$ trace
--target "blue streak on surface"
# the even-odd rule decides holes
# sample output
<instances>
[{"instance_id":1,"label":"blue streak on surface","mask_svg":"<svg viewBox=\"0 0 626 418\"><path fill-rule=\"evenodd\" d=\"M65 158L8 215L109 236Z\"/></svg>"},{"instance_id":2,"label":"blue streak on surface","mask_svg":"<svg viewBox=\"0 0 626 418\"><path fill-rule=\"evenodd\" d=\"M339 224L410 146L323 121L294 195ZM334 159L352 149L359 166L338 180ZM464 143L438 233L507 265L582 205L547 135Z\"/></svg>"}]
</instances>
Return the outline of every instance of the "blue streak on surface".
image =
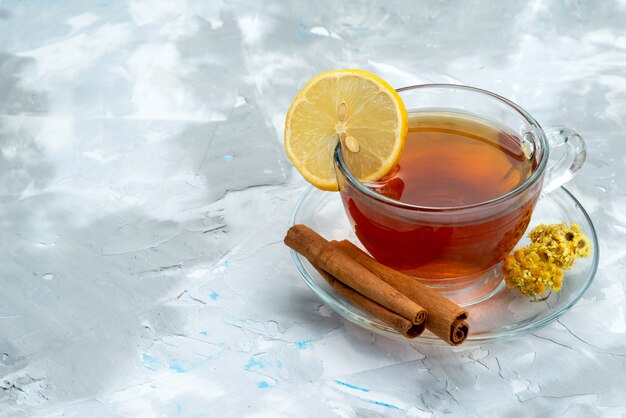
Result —
<instances>
[{"instance_id":1,"label":"blue streak on surface","mask_svg":"<svg viewBox=\"0 0 626 418\"><path fill-rule=\"evenodd\" d=\"M190 369L185 367L179 362L180 361L175 360L171 362L170 363L169 368L177 373L184 373L188 371Z\"/></svg>"},{"instance_id":2,"label":"blue streak on surface","mask_svg":"<svg viewBox=\"0 0 626 418\"><path fill-rule=\"evenodd\" d=\"M242 367L247 370L251 370L256 368L259 369L263 369L264 365L262 361L254 358L250 358L247 363Z\"/></svg>"},{"instance_id":3,"label":"blue streak on surface","mask_svg":"<svg viewBox=\"0 0 626 418\"><path fill-rule=\"evenodd\" d=\"M228 162L233 160L234 158L234 156L230 155L224 155L222 158L223 160Z\"/></svg>"},{"instance_id":4,"label":"blue streak on surface","mask_svg":"<svg viewBox=\"0 0 626 418\"><path fill-rule=\"evenodd\" d=\"M295 347L300 350L309 349L307 348L312 348L313 343L310 341L304 340L306 341L299 341L294 343Z\"/></svg>"},{"instance_id":5,"label":"blue streak on surface","mask_svg":"<svg viewBox=\"0 0 626 418\"><path fill-rule=\"evenodd\" d=\"M210 297L212 301L216 301L219 297L219 294L216 292L212 290L209 296L210 296Z\"/></svg>"},{"instance_id":6,"label":"blue streak on surface","mask_svg":"<svg viewBox=\"0 0 626 418\"><path fill-rule=\"evenodd\" d=\"M208 332L206 331L201 331L200 330L199 335L206 336L208 335Z\"/></svg>"},{"instance_id":7,"label":"blue streak on surface","mask_svg":"<svg viewBox=\"0 0 626 418\"><path fill-rule=\"evenodd\" d=\"M262 382L258 382L257 387L260 389L268 388L270 387L269 383L265 381L260 381Z\"/></svg>"},{"instance_id":8,"label":"blue streak on surface","mask_svg":"<svg viewBox=\"0 0 626 418\"><path fill-rule=\"evenodd\" d=\"M308 25L303 22L305 21L300 20L298 26L297 36L301 38L306 38L309 34L309 27Z\"/></svg>"},{"instance_id":9,"label":"blue streak on surface","mask_svg":"<svg viewBox=\"0 0 626 418\"><path fill-rule=\"evenodd\" d=\"M370 403L392 409L399 410L401 409L396 406L391 404L372 400L368 400L366 401Z\"/></svg>"},{"instance_id":10,"label":"blue streak on surface","mask_svg":"<svg viewBox=\"0 0 626 418\"><path fill-rule=\"evenodd\" d=\"M156 371L159 367L159 360L152 356L144 353L142 356L142 365L147 369L152 371Z\"/></svg>"},{"instance_id":11,"label":"blue streak on surface","mask_svg":"<svg viewBox=\"0 0 626 418\"><path fill-rule=\"evenodd\" d=\"M336 383L340 385L364 392L369 392L370 390L366 388L361 387L345 382L339 380L335 380L335 384Z\"/></svg>"}]
</instances>

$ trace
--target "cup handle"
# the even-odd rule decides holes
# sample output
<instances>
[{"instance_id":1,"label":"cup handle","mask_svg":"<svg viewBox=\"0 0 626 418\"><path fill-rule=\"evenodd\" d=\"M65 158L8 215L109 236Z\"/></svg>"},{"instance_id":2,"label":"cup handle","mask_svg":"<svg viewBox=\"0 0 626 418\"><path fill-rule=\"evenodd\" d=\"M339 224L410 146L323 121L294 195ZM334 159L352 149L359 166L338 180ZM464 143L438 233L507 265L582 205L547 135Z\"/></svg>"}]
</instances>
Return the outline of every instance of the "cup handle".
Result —
<instances>
[{"instance_id":1,"label":"cup handle","mask_svg":"<svg viewBox=\"0 0 626 418\"><path fill-rule=\"evenodd\" d=\"M542 198L566 183L574 177L577 172L584 164L586 157L586 146L582 137L576 132L570 129L562 127L548 127L543 129L548 141L550 147L548 165L544 179L544 183L541 195Z\"/></svg>"}]
</instances>

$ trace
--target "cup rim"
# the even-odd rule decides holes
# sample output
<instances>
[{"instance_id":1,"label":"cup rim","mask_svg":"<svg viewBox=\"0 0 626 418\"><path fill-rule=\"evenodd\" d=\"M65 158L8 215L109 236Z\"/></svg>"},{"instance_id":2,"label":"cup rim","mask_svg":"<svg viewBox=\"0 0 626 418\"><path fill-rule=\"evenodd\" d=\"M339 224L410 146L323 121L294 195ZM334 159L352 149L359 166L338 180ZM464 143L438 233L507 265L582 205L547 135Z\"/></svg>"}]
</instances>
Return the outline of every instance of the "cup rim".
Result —
<instances>
[{"instance_id":1,"label":"cup rim","mask_svg":"<svg viewBox=\"0 0 626 418\"><path fill-rule=\"evenodd\" d=\"M477 203L461 206L437 207L416 205L396 200L380 194L369 188L359 181L350 171L342 157L342 148L340 140L334 149L334 162L345 178L356 190L376 200L395 207L414 211L433 212L444 212L448 213L493 205L512 198L522 193L537 181L542 175L545 170L549 156L549 146L544 131L536 120L523 108L510 100L492 92L480 88L464 85L456 84L434 83L406 86L395 90L399 93L410 90L434 88L455 89L465 90L489 96L507 105L518 113L532 126L537 130L540 143L543 151L539 162L529 178L507 193L492 199Z\"/></svg>"}]
</instances>

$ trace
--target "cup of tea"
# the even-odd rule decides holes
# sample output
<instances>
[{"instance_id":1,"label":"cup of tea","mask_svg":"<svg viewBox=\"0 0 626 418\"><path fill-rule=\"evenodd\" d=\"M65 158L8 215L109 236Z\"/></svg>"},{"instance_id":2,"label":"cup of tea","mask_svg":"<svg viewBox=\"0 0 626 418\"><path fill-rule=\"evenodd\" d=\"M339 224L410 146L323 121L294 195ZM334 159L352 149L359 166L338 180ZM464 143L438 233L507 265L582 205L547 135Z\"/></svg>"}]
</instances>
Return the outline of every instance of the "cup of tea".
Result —
<instances>
[{"instance_id":1,"label":"cup of tea","mask_svg":"<svg viewBox=\"0 0 626 418\"><path fill-rule=\"evenodd\" d=\"M481 281L483 290L501 282L500 265L524 234L538 199L569 181L585 162L585 143L579 134L567 128L544 128L526 111L506 98L481 89L461 85L432 84L407 87L398 90L408 111L409 127L403 152L395 168L382 179L373 183L361 183L351 173L343 158L348 151L339 143L334 152L334 164L344 208L357 237L366 250L381 263L437 286L455 288Z\"/></svg>"}]
</instances>

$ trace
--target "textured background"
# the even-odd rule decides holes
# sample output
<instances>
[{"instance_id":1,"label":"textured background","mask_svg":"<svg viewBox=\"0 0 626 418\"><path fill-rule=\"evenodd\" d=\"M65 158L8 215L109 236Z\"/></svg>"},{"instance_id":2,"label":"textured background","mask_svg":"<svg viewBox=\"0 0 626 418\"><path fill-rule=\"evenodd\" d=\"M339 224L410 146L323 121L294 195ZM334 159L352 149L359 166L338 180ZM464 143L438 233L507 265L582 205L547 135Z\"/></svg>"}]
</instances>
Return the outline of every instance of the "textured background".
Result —
<instances>
[{"instance_id":1,"label":"textured background","mask_svg":"<svg viewBox=\"0 0 626 418\"><path fill-rule=\"evenodd\" d=\"M626 413L626 321L626 220L626 1L449 2L338 1L73 1L57 2L0 0L0 416L187 416L422 417L452 415L497 416L514 415L619 416ZM595 281L582 300L559 320L536 333L503 343L454 349L401 343L376 336L345 322L323 305L299 278L282 240L293 205L307 185L287 161L281 146L285 111L302 84L322 70L356 66L377 73L396 87L426 82L458 82L488 89L520 103L544 125L561 124L577 129L588 141L588 164L568 186L593 217L601 242L601 264Z\"/></svg>"}]
</instances>

